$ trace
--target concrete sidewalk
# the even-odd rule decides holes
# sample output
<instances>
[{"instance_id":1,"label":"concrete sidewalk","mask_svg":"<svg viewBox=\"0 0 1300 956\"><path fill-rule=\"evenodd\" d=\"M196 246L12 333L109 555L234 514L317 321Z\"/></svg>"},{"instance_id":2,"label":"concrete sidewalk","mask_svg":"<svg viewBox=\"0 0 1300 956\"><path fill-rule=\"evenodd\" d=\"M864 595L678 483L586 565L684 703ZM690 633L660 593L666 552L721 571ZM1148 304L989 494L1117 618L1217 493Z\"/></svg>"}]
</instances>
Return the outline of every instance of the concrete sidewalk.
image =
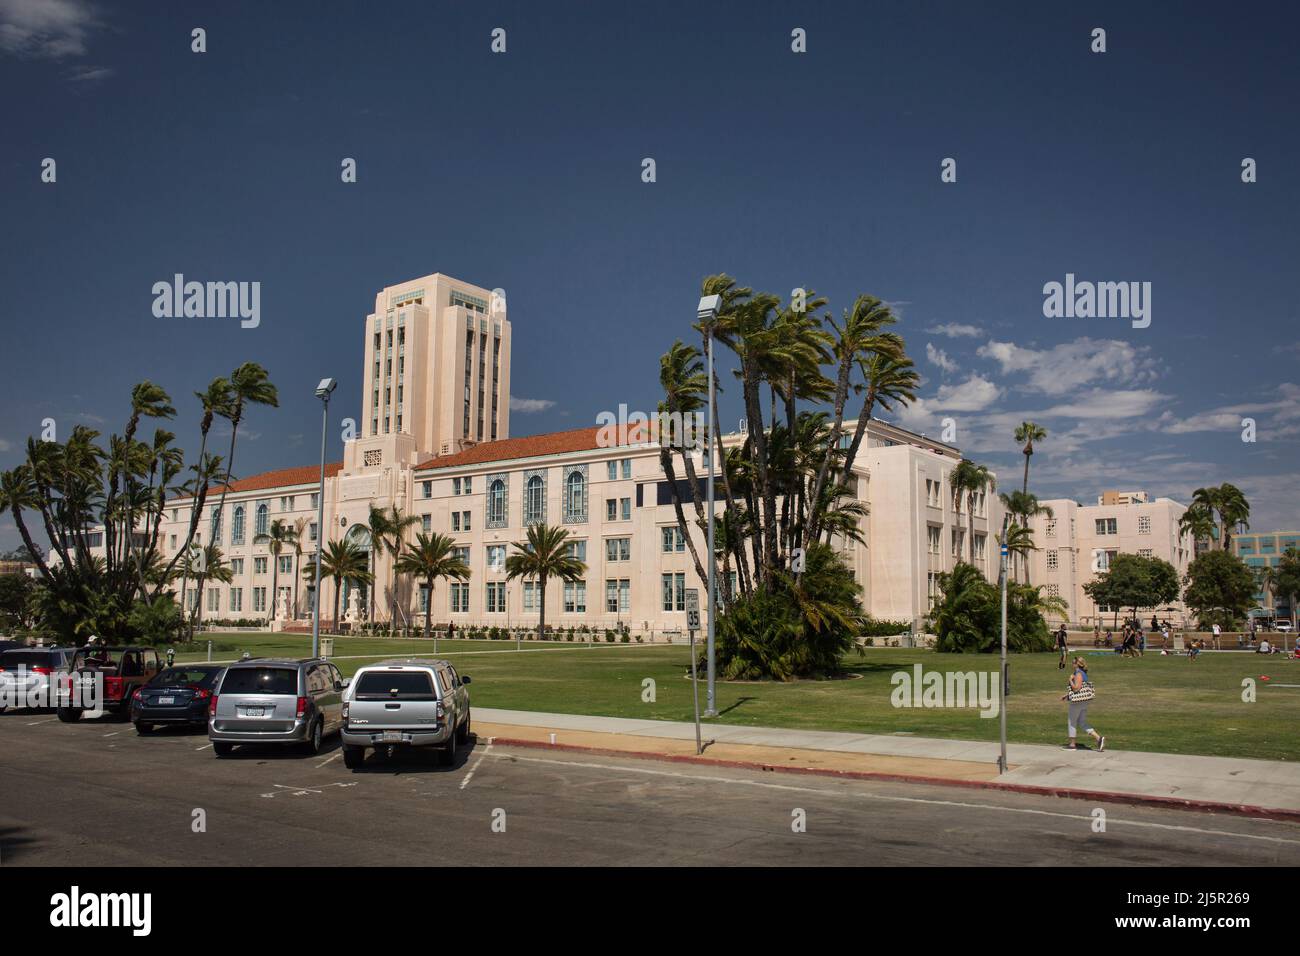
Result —
<instances>
[{"instance_id":1,"label":"concrete sidewalk","mask_svg":"<svg viewBox=\"0 0 1300 956\"><path fill-rule=\"evenodd\" d=\"M692 723L474 708L475 729L480 738L491 736L504 743L598 751L710 764L961 785L1252 814L1300 821L1300 763L1124 751L1067 750L1054 746L1008 743L1009 773L997 775L998 743L990 742L703 724L702 735L707 746L702 757L694 755L695 728Z\"/></svg>"}]
</instances>

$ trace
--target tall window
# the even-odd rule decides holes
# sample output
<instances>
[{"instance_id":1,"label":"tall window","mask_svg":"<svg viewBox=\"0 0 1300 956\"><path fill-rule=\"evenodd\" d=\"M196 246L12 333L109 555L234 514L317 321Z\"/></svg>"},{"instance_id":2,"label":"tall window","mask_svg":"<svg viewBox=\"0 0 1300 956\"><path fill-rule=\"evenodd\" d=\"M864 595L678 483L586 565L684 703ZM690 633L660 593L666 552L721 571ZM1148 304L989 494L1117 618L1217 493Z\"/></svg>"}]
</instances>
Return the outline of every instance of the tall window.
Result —
<instances>
[{"instance_id":1,"label":"tall window","mask_svg":"<svg viewBox=\"0 0 1300 956\"><path fill-rule=\"evenodd\" d=\"M586 581L577 581L564 583L564 612L569 613L586 613Z\"/></svg>"},{"instance_id":2,"label":"tall window","mask_svg":"<svg viewBox=\"0 0 1300 956\"><path fill-rule=\"evenodd\" d=\"M269 513L269 508L266 502L259 502L256 507L256 516L255 533L260 536L268 533Z\"/></svg>"},{"instance_id":3,"label":"tall window","mask_svg":"<svg viewBox=\"0 0 1300 956\"><path fill-rule=\"evenodd\" d=\"M565 480L564 503L564 522L569 523L585 522L587 509L586 478L581 471L575 469L569 473Z\"/></svg>"},{"instance_id":4,"label":"tall window","mask_svg":"<svg viewBox=\"0 0 1300 956\"><path fill-rule=\"evenodd\" d=\"M220 505L213 507L211 513L210 533L211 543L218 544L221 542L222 531L221 512Z\"/></svg>"},{"instance_id":5,"label":"tall window","mask_svg":"<svg viewBox=\"0 0 1300 956\"><path fill-rule=\"evenodd\" d=\"M468 613L470 609L470 585L466 583L452 583L449 588L451 602L450 609L452 613Z\"/></svg>"},{"instance_id":6,"label":"tall window","mask_svg":"<svg viewBox=\"0 0 1300 956\"><path fill-rule=\"evenodd\" d=\"M630 560L630 538L624 537L619 538L612 538L606 539L606 560L609 562L625 562Z\"/></svg>"},{"instance_id":7,"label":"tall window","mask_svg":"<svg viewBox=\"0 0 1300 956\"><path fill-rule=\"evenodd\" d=\"M243 505L238 505L233 509L232 519L231 546L242 545L245 543L245 510Z\"/></svg>"},{"instance_id":8,"label":"tall window","mask_svg":"<svg viewBox=\"0 0 1300 956\"><path fill-rule=\"evenodd\" d=\"M505 525L507 520L506 501L506 487L503 479L498 478L489 483L487 499L487 519L488 527L500 527Z\"/></svg>"},{"instance_id":9,"label":"tall window","mask_svg":"<svg viewBox=\"0 0 1300 956\"><path fill-rule=\"evenodd\" d=\"M505 582L487 582L486 587L486 613L504 613L506 609L505 601L506 601Z\"/></svg>"},{"instance_id":10,"label":"tall window","mask_svg":"<svg viewBox=\"0 0 1300 956\"><path fill-rule=\"evenodd\" d=\"M487 546L487 567L489 571L496 572L503 572L505 569L506 555L506 546L501 544L492 544Z\"/></svg>"},{"instance_id":11,"label":"tall window","mask_svg":"<svg viewBox=\"0 0 1300 956\"><path fill-rule=\"evenodd\" d=\"M662 545L662 551L665 553L684 551L684 536L679 528L675 526L666 526L661 529Z\"/></svg>"},{"instance_id":12,"label":"tall window","mask_svg":"<svg viewBox=\"0 0 1300 956\"><path fill-rule=\"evenodd\" d=\"M685 573L664 573L662 577L662 609L667 612L685 611Z\"/></svg>"},{"instance_id":13,"label":"tall window","mask_svg":"<svg viewBox=\"0 0 1300 956\"><path fill-rule=\"evenodd\" d=\"M627 612L630 607L630 579L606 579L606 612L611 613L620 613Z\"/></svg>"},{"instance_id":14,"label":"tall window","mask_svg":"<svg viewBox=\"0 0 1300 956\"><path fill-rule=\"evenodd\" d=\"M545 521L545 484L542 476L535 474L528 478L525 488L525 506L524 521L526 525Z\"/></svg>"},{"instance_id":15,"label":"tall window","mask_svg":"<svg viewBox=\"0 0 1300 956\"><path fill-rule=\"evenodd\" d=\"M566 548L567 556L585 563L587 555L586 540L571 540L566 543Z\"/></svg>"},{"instance_id":16,"label":"tall window","mask_svg":"<svg viewBox=\"0 0 1300 956\"><path fill-rule=\"evenodd\" d=\"M618 462L615 460L611 460L607 462L607 480L616 480L618 475Z\"/></svg>"}]
</instances>

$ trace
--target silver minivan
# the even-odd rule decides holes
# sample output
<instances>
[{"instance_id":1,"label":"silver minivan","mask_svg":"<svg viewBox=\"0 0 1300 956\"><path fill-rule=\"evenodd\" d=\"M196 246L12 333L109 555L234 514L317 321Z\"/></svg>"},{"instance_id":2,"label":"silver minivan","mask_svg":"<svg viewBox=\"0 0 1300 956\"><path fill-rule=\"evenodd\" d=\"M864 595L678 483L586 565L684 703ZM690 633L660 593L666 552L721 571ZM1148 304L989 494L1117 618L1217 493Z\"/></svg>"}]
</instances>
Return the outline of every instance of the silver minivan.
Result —
<instances>
[{"instance_id":1,"label":"silver minivan","mask_svg":"<svg viewBox=\"0 0 1300 956\"><path fill-rule=\"evenodd\" d=\"M356 673L345 695L341 736L345 765L353 770L362 766L368 747L387 757L397 749L434 748L444 766L454 766L458 748L469 743L471 723L468 676L459 675L449 660L413 659L387 660L362 667Z\"/></svg>"},{"instance_id":2,"label":"silver minivan","mask_svg":"<svg viewBox=\"0 0 1300 956\"><path fill-rule=\"evenodd\" d=\"M230 665L223 676L209 707L208 736L217 757L229 756L237 744L274 743L298 745L309 754L319 753L324 737L341 729L343 692L349 685L335 665L323 658L299 660L277 659L248 659Z\"/></svg>"}]
</instances>

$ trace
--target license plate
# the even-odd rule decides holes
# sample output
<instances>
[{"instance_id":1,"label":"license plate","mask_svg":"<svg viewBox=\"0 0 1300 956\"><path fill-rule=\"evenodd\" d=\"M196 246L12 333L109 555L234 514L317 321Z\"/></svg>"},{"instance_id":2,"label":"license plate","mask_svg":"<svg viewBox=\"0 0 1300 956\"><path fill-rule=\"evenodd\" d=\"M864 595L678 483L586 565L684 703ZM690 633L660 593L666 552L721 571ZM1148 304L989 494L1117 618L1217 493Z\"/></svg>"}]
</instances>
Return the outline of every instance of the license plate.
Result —
<instances>
[{"instance_id":1,"label":"license plate","mask_svg":"<svg viewBox=\"0 0 1300 956\"><path fill-rule=\"evenodd\" d=\"M264 716L265 712L265 708L261 707L246 707L243 711L243 716L248 717L254 717L259 718Z\"/></svg>"},{"instance_id":2,"label":"license plate","mask_svg":"<svg viewBox=\"0 0 1300 956\"><path fill-rule=\"evenodd\" d=\"M401 743L403 739L403 736L401 732L393 731L385 731L382 736L383 742Z\"/></svg>"},{"instance_id":3,"label":"license plate","mask_svg":"<svg viewBox=\"0 0 1300 956\"><path fill-rule=\"evenodd\" d=\"M165 697L159 697L157 703L160 705L171 705L175 703L175 698L172 696Z\"/></svg>"}]
</instances>

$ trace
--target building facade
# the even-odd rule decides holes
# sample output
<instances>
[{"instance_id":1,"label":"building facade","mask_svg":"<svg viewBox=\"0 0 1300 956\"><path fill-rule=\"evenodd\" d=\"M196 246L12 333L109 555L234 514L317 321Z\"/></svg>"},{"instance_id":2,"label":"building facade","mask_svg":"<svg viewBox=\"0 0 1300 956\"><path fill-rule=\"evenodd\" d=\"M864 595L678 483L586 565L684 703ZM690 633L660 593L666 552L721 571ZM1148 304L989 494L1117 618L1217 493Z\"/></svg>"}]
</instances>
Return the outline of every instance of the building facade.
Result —
<instances>
[{"instance_id":1,"label":"building facade","mask_svg":"<svg viewBox=\"0 0 1300 956\"><path fill-rule=\"evenodd\" d=\"M345 539L374 554L374 619L420 626L428 607L436 624L522 626L536 623L542 602L534 581L506 581L505 558L534 521L564 526L589 572L582 583L549 582L546 600L548 624L672 631L685 628L685 590L706 591L680 535L657 443L608 441L608 430L595 427L517 438L509 433L510 327L502 295L436 273L382 289L364 323L363 407L357 437L345 443L343 460L326 466L323 528L317 526L318 464L282 469L232 482L223 508L217 491L211 492L200 517L198 542L218 544L233 577L229 583L206 581L201 593L186 583L186 604L200 602L205 620L279 620L285 627L310 618L310 601L301 577L321 541ZM873 617L918 625L938 597L938 575L969 559L995 580L998 565L991 531L1001 526L1001 507L995 495L979 496L971 515L952 501L947 475L962 458L957 448L873 419L853 469L857 496L868 512L860 521L864 542L836 542L864 589L864 606ZM388 550L372 547L366 525L371 505L417 516L417 529L451 535L473 572L469 582L438 582L431 597L417 582L397 579ZM190 516L190 499L170 501L162 538L169 556L184 542ZM297 530L298 543L275 556L263 536L276 519ZM323 617L330 618L336 597L329 582L323 582ZM343 610L353 602L350 585L337 598ZM699 554L706 552L701 533L690 523ZM708 463L696 452L695 468L703 476ZM722 437L724 444L743 442L737 434Z\"/></svg>"},{"instance_id":2,"label":"building facade","mask_svg":"<svg viewBox=\"0 0 1300 956\"><path fill-rule=\"evenodd\" d=\"M1282 555L1289 547L1300 551L1300 532L1295 531L1261 532L1246 532L1230 537L1230 547L1252 570L1278 566ZM1274 595L1271 591L1261 586L1255 596L1256 606L1251 612L1251 616L1263 620L1281 620L1290 619L1294 613L1290 598L1283 594Z\"/></svg>"},{"instance_id":3,"label":"building facade","mask_svg":"<svg viewBox=\"0 0 1300 956\"><path fill-rule=\"evenodd\" d=\"M1052 499L1041 503L1052 510L1052 517L1040 516L1031 520L1036 547L1030 558L1031 583L1045 586L1045 593L1065 599L1069 607L1069 619L1084 626L1113 624L1116 614L1127 613L1124 609L1097 606L1082 588L1106 570L1115 555L1122 552L1163 559L1173 566L1181 581L1195 555L1192 537L1179 531L1179 522L1187 507L1169 498L1149 499L1145 492L1104 492L1096 506L1081 505L1070 499ZM1162 616L1178 621L1187 615L1180 598L1160 610Z\"/></svg>"}]
</instances>

